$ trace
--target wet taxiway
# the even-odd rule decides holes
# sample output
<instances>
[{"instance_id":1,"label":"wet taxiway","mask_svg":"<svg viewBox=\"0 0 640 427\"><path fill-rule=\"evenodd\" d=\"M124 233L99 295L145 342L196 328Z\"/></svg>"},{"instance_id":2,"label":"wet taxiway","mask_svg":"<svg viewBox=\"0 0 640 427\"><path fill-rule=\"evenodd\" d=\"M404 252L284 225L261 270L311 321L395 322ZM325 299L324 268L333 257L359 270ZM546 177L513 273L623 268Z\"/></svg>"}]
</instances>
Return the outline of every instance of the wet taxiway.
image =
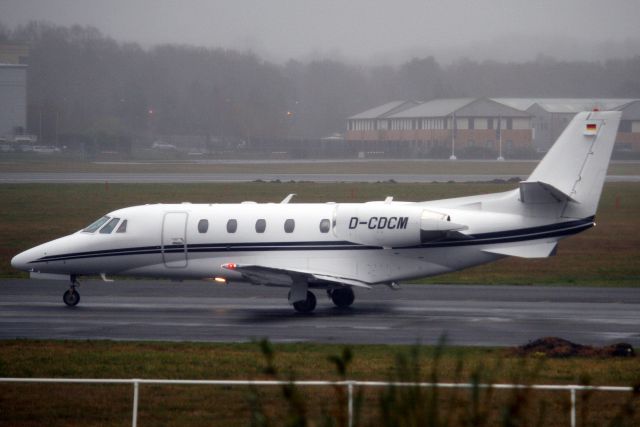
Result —
<instances>
[{"instance_id":1,"label":"wet taxiway","mask_svg":"<svg viewBox=\"0 0 640 427\"><path fill-rule=\"evenodd\" d=\"M640 293L638 289L523 286L406 285L398 292L385 287L356 291L356 303L349 309L336 309L322 291L316 291L318 306L311 315L296 314L286 301L287 289L259 287L246 284L218 285L206 282L122 281L111 283L87 281L80 288L82 299L76 308L66 308L61 297L67 285L63 282L0 279L0 339L29 338L243 342L265 337L275 342L372 343L401 344L436 343L443 334L451 345L502 346L518 345L543 336L557 336L584 344L602 345L621 341L640 347Z\"/></svg>"}]
</instances>

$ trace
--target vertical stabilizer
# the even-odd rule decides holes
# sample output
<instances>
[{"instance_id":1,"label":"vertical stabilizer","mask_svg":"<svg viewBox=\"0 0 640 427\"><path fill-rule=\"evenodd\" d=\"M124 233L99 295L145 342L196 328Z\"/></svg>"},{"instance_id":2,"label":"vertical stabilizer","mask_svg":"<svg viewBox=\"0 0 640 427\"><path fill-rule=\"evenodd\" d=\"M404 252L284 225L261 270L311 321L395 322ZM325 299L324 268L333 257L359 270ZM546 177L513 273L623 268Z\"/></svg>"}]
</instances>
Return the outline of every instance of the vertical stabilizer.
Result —
<instances>
[{"instance_id":1,"label":"vertical stabilizer","mask_svg":"<svg viewBox=\"0 0 640 427\"><path fill-rule=\"evenodd\" d=\"M568 202L563 216L568 217L584 218L595 215L614 144L621 115L619 111L583 112L577 114L527 180L528 183L535 182L541 183L566 196Z\"/></svg>"}]
</instances>

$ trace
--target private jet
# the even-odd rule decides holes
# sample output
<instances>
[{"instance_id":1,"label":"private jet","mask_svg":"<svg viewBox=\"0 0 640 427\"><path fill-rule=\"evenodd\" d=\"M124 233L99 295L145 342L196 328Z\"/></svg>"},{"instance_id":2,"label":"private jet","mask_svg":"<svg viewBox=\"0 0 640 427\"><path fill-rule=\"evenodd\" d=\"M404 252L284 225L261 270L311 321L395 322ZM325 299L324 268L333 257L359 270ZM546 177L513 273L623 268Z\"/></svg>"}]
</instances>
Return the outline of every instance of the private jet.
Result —
<instances>
[{"instance_id":1,"label":"private jet","mask_svg":"<svg viewBox=\"0 0 640 427\"><path fill-rule=\"evenodd\" d=\"M79 303L78 280L81 276L115 276L214 280L222 283L249 282L253 284L289 288L288 300L298 312L308 313L316 308L316 298L312 290L324 290L337 307L349 307L355 300L353 289L384 285L396 288L399 282L446 273L508 257L542 258L554 255L559 240L595 226L595 216L621 115L613 110L578 113L529 177L512 190L500 193L422 202L400 202L388 197L384 200L361 203L291 203L292 194L279 203L199 204L154 204L124 208L108 213L82 230L24 251L13 258L11 263L14 268L30 272L32 278L63 279L71 285L63 296L64 303L73 307Z\"/></svg>"}]
</instances>

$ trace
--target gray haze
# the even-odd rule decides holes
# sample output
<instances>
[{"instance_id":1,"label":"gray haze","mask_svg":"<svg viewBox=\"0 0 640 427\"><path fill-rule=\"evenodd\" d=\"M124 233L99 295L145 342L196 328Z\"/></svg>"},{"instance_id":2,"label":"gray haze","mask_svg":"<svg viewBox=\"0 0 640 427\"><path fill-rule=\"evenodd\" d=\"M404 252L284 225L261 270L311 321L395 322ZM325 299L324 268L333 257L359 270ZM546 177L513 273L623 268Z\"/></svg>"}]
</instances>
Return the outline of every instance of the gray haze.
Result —
<instances>
[{"instance_id":1,"label":"gray haze","mask_svg":"<svg viewBox=\"0 0 640 427\"><path fill-rule=\"evenodd\" d=\"M12 28L33 20L42 20L61 25L93 25L115 40L136 42L146 46L169 43L251 50L267 58L278 61L327 57L352 62L399 63L413 56L433 55L441 62L448 62L461 56L476 60L525 61L544 55L569 60L592 60L640 55L640 0L399 0L392 2L385 0L184 0L0 0L0 22Z\"/></svg>"}]
</instances>

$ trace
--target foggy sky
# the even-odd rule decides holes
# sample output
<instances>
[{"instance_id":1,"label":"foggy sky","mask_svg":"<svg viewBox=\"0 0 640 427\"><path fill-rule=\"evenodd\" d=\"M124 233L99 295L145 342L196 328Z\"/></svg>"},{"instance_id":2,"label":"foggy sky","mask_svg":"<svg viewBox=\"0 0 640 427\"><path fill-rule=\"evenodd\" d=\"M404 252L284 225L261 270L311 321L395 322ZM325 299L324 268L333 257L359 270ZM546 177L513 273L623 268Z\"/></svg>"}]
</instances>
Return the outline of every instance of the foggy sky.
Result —
<instances>
[{"instance_id":1,"label":"foggy sky","mask_svg":"<svg viewBox=\"0 0 640 427\"><path fill-rule=\"evenodd\" d=\"M414 55L435 55L437 59L445 61L464 56L474 59L489 59L521 61L532 59L541 54L572 60L581 59L593 60L608 57L623 57L640 54L640 1L632 0L272 0L0 0L0 22L11 28L36 19L62 25L78 24L94 26L115 40L136 42L146 46L164 43L173 43L250 50L276 61L327 57L354 62L398 62Z\"/></svg>"}]
</instances>

